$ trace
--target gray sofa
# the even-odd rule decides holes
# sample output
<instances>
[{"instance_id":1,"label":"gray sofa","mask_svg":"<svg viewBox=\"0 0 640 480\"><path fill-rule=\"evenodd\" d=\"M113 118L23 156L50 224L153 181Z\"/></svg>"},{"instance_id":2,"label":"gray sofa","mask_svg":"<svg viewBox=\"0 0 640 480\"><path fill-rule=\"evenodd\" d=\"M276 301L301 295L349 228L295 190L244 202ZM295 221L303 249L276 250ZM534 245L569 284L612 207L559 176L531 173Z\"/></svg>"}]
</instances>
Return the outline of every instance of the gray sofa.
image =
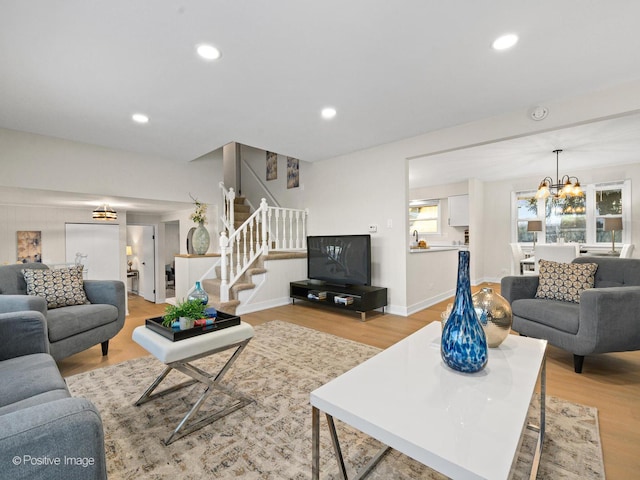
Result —
<instances>
[{"instance_id":1,"label":"gray sofa","mask_svg":"<svg viewBox=\"0 0 640 480\"><path fill-rule=\"evenodd\" d=\"M90 304L67 306L48 310L44 297L26 295L28 289L21 269L48 269L47 265L34 263L0 266L0 313L20 311L37 311L43 314L46 319L50 353L57 361L98 344L102 344L102 354L107 355L109 342L124 326L126 312L124 283L120 281L84 280L84 291Z\"/></svg>"},{"instance_id":2,"label":"gray sofa","mask_svg":"<svg viewBox=\"0 0 640 480\"><path fill-rule=\"evenodd\" d=\"M540 299L535 299L539 276L512 276L504 277L501 282L501 294L511 303L513 314L513 330L523 335L547 340L550 344L573 353L575 373L581 373L585 355L609 352L631 351L640 349L640 260L605 257L578 257L571 263L597 263L594 288L584 290L580 295L580 303Z\"/></svg>"},{"instance_id":3,"label":"gray sofa","mask_svg":"<svg viewBox=\"0 0 640 480\"><path fill-rule=\"evenodd\" d=\"M102 423L98 412L90 401L71 396L53 358L48 353L49 344L45 319L41 312L31 311L0 314L0 466L0 477L9 479L65 479L103 479L107 477Z\"/></svg>"}]
</instances>

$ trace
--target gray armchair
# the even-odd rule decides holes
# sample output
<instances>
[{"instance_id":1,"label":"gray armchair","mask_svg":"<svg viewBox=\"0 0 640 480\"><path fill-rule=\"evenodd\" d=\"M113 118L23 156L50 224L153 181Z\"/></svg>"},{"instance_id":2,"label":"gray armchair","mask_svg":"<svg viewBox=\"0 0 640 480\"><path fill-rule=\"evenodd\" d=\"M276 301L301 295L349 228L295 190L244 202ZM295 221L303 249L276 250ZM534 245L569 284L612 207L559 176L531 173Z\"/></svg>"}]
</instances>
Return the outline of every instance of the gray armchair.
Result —
<instances>
[{"instance_id":1,"label":"gray armchair","mask_svg":"<svg viewBox=\"0 0 640 480\"><path fill-rule=\"evenodd\" d=\"M36 311L42 313L46 320L50 353L57 361L99 344L102 346L102 354L107 355L109 342L124 326L126 310L125 303L125 287L122 281L84 280L83 285L85 294L90 304L68 306L52 309L48 309L44 298L27 294L27 286L21 269L49 269L46 265L37 263L0 266L0 313L23 311Z\"/></svg>"},{"instance_id":2,"label":"gray armchair","mask_svg":"<svg viewBox=\"0 0 640 480\"><path fill-rule=\"evenodd\" d=\"M535 298L539 276L518 277L512 276L504 277L501 282L501 294L511 303L513 314L513 330L523 335L547 340L550 344L573 353L575 373L581 373L585 355L610 352L631 351L640 349L640 260L602 257L578 257L571 263L597 263L594 288L584 290L580 295L580 303L575 303Z\"/></svg>"},{"instance_id":3,"label":"gray armchair","mask_svg":"<svg viewBox=\"0 0 640 480\"><path fill-rule=\"evenodd\" d=\"M0 314L0 419L0 463L3 467L0 477L15 479L78 479L107 479L103 429L100 416L94 405L87 400L71 396L53 358L48 353L49 346L45 317L35 310Z\"/></svg>"}]
</instances>

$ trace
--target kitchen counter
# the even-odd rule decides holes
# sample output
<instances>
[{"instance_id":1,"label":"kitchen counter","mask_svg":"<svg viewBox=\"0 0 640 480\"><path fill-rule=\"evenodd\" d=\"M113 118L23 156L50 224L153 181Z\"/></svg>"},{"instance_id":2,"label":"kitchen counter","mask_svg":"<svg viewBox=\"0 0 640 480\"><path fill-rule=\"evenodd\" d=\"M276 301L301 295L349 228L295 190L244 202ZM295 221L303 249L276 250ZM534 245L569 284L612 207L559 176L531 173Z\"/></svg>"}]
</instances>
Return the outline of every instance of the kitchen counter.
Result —
<instances>
[{"instance_id":1,"label":"kitchen counter","mask_svg":"<svg viewBox=\"0 0 640 480\"><path fill-rule=\"evenodd\" d=\"M446 251L456 251L462 249L466 249L469 247L462 245L453 245L449 246L432 246L428 248L418 248L410 247L409 250L410 253L426 253Z\"/></svg>"}]
</instances>

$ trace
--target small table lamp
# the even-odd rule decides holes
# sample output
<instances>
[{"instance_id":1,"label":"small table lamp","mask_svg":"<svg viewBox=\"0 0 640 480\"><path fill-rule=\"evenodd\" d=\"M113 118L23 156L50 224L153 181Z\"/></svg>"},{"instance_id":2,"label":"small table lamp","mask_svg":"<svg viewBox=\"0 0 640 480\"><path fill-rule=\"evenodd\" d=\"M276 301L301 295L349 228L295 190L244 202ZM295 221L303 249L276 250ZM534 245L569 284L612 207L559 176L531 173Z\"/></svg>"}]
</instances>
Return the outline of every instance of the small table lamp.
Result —
<instances>
[{"instance_id":1,"label":"small table lamp","mask_svg":"<svg viewBox=\"0 0 640 480\"><path fill-rule=\"evenodd\" d=\"M615 232L623 230L622 217L614 217L612 218L604 218L604 231L611 232L612 250L608 253L616 253L615 248Z\"/></svg>"},{"instance_id":2,"label":"small table lamp","mask_svg":"<svg viewBox=\"0 0 640 480\"><path fill-rule=\"evenodd\" d=\"M542 230L542 221L540 220L530 220L527 224L527 231L530 232L534 232L534 235L533 246L535 250L535 246L537 238L537 232L541 232Z\"/></svg>"},{"instance_id":3,"label":"small table lamp","mask_svg":"<svg viewBox=\"0 0 640 480\"><path fill-rule=\"evenodd\" d=\"M127 257L129 257L133 255L131 246L127 245L126 248L126 253ZM133 262L130 260L128 260L127 263L128 267L128 271L131 271Z\"/></svg>"}]
</instances>

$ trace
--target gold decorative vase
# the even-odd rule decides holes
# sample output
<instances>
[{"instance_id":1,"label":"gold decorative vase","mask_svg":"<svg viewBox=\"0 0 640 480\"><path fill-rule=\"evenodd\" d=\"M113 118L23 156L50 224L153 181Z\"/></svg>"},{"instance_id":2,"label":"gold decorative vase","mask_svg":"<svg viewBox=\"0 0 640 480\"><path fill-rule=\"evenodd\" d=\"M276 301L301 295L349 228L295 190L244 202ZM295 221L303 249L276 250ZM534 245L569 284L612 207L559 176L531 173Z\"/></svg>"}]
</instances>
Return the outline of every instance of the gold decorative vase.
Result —
<instances>
[{"instance_id":1,"label":"gold decorative vase","mask_svg":"<svg viewBox=\"0 0 640 480\"><path fill-rule=\"evenodd\" d=\"M506 299L489 288L483 288L472 296L473 304L481 324L486 334L488 346L492 348L498 347L506 338L510 332L512 324L512 311L510 305Z\"/></svg>"}]
</instances>

